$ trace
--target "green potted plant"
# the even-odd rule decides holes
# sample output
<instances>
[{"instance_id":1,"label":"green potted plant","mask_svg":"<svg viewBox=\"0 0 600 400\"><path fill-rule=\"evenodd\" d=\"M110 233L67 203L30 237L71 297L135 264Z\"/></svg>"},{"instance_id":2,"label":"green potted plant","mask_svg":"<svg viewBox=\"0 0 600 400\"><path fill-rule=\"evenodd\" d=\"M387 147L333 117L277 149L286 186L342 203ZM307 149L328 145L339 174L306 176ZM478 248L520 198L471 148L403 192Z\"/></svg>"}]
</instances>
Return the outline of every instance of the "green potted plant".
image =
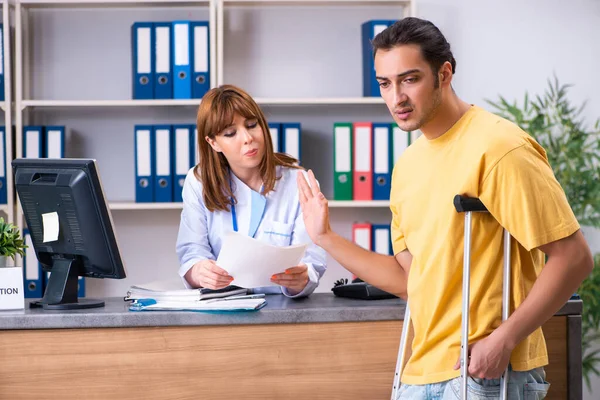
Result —
<instances>
[{"instance_id":1,"label":"green potted plant","mask_svg":"<svg viewBox=\"0 0 600 400\"><path fill-rule=\"evenodd\" d=\"M576 217L582 226L600 228L600 119L590 128L581 116L585 103L579 107L574 107L566 96L570 85L561 85L555 75L553 80L548 80L548 87L542 96L538 95L532 100L526 92L523 103L519 106L516 101L510 103L501 95L497 101L486 100L494 109L497 114L514 122L536 139L545 149L554 174L564 190ZM600 340L600 253L594 255L595 268L592 273L582 284L577 292L583 301L582 321L583 375L589 390L591 374L600 375L600 350L593 350L593 345Z\"/></svg>"},{"instance_id":2,"label":"green potted plant","mask_svg":"<svg viewBox=\"0 0 600 400\"><path fill-rule=\"evenodd\" d=\"M23 256L24 254L24 249L27 248L19 231L13 224L6 222L3 217L0 217L0 267L5 267L7 262L8 257L10 257L14 260L16 254Z\"/></svg>"}]
</instances>

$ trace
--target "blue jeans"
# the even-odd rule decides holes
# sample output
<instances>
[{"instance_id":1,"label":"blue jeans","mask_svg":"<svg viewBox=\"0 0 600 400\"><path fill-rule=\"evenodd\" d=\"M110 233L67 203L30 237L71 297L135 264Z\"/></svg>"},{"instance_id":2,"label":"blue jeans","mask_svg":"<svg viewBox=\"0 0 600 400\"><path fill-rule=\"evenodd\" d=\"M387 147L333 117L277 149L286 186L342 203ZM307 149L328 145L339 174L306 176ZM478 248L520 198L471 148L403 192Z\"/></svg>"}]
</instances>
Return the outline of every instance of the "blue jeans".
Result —
<instances>
[{"instance_id":1,"label":"blue jeans","mask_svg":"<svg viewBox=\"0 0 600 400\"><path fill-rule=\"evenodd\" d=\"M534 400L543 399L546 397L550 384L545 381L545 369L539 368L522 372L513 370L509 368L509 374L507 399L512 400ZM452 400L461 399L460 393L461 377L442 382L423 385L408 385L402 384L398 392L396 400ZM482 379L469 377L467 387L468 400L496 399L500 399L500 379Z\"/></svg>"}]
</instances>

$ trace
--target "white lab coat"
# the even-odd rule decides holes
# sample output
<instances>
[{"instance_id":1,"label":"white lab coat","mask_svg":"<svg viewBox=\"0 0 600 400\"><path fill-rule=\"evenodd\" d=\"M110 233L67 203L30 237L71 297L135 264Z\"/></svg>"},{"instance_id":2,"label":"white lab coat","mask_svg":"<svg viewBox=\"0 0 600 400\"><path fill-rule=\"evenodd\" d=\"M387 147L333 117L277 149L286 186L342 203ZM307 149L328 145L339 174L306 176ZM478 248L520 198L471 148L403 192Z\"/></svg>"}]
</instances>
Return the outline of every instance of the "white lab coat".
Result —
<instances>
[{"instance_id":1,"label":"white lab coat","mask_svg":"<svg viewBox=\"0 0 600 400\"><path fill-rule=\"evenodd\" d=\"M290 295L286 288L275 285L253 289L255 293L282 293L289 297L302 297L308 295L314 291L326 269L326 252L314 244L306 232L300 205L296 180L298 173L306 173L301 170L282 167L277 167L277 175L282 177L277 180L273 191L264 196L252 190L232 173L232 182L234 194L237 200L235 211L239 233L245 234L267 243L280 246L285 246L304 243L308 245L302 262L308 266L309 281L303 291L295 295ZM217 260L222 246L222 238L225 233L233 231L233 220L231 211L208 211L204 203L202 193L202 183L197 180L192 169L187 174L182 193L183 207L176 247L180 265L179 272L186 286L190 287L184 276L193 265L204 259ZM288 267L283 265L281 273Z\"/></svg>"}]
</instances>

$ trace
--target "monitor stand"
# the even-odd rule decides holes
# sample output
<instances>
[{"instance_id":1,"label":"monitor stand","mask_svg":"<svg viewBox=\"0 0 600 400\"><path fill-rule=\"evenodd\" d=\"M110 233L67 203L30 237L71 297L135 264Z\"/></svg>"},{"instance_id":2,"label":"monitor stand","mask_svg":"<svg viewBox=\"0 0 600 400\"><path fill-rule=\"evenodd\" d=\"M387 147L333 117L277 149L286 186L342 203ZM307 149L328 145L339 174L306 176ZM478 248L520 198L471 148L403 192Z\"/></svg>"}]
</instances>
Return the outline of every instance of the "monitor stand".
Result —
<instances>
[{"instance_id":1,"label":"monitor stand","mask_svg":"<svg viewBox=\"0 0 600 400\"><path fill-rule=\"evenodd\" d=\"M60 259L57 259L53 261L50 277L42 300L30 302L30 308L38 308L43 307L44 309L55 310L88 309L87 308L105 307L104 301L87 299L78 299L78 260Z\"/></svg>"}]
</instances>

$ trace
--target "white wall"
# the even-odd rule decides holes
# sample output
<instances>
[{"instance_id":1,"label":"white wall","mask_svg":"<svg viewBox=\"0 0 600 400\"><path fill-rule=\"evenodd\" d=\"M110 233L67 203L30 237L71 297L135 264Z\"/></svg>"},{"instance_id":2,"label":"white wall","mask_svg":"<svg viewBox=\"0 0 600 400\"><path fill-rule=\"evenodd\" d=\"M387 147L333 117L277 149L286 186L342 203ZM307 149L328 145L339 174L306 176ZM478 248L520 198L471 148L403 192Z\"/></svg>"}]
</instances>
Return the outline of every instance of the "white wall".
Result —
<instances>
[{"instance_id":1,"label":"white wall","mask_svg":"<svg viewBox=\"0 0 600 400\"><path fill-rule=\"evenodd\" d=\"M598 77L600 30L600 0L431 0L418 2L418 15L436 22L451 43L457 62L455 89L464 100L487 107L483 99L496 99L499 93L509 99L522 99L525 91L539 93L545 90L547 80L555 72L562 83L571 83L570 98L577 104L587 100L588 106L584 114L590 122L600 116L600 81ZM401 14L398 7L300 7L236 8L225 13L225 82L239 84L256 96L285 97L316 96L361 96L360 22L375 18L390 18ZM134 21L165 21L181 18L207 19L209 13L194 9L138 10L37 10L32 13L32 99L130 99L129 25ZM98 158L108 198L121 201L133 199L133 125L137 123L192 122L196 116L194 107L171 109L122 110L110 109L81 110L69 109L38 111L31 114L30 123L66 125L69 132L68 155ZM178 224L179 211L117 211L113 213L120 245L130 275L123 281L88 280L88 296L122 296L129 285L172 276L177 268L174 247ZM370 106L306 107L266 107L265 112L271 121L302 121L304 131L302 142L306 165L316 171L327 196L332 194L331 126L334 121L392 121L384 105ZM334 228L348 236L353 221L388 222L391 214L385 209L337 209L331 211ZM330 259L330 266L318 291L329 291L336 279L350 275ZM587 233L590 245L600 252L600 234ZM600 391L600 381L595 380L596 396Z\"/></svg>"}]
</instances>

